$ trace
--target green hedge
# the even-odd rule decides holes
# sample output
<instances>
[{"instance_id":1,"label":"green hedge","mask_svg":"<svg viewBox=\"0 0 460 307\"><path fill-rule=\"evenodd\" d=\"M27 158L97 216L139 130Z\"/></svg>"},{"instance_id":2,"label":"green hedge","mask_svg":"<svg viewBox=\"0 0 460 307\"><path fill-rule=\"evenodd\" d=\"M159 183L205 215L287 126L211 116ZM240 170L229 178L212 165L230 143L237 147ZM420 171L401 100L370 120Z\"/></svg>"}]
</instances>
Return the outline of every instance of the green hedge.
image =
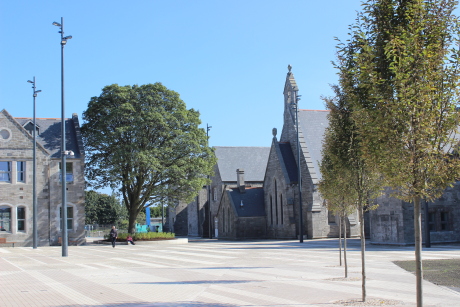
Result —
<instances>
[{"instance_id":1,"label":"green hedge","mask_svg":"<svg viewBox=\"0 0 460 307\"><path fill-rule=\"evenodd\" d=\"M172 239L176 238L174 233L166 232L147 232L145 233L136 233L132 235L131 235L134 241L151 240L168 239ZM130 234L126 233L118 233L118 236L117 241L120 242L124 242L128 236ZM109 240L109 234L105 235L104 234L104 239Z\"/></svg>"}]
</instances>

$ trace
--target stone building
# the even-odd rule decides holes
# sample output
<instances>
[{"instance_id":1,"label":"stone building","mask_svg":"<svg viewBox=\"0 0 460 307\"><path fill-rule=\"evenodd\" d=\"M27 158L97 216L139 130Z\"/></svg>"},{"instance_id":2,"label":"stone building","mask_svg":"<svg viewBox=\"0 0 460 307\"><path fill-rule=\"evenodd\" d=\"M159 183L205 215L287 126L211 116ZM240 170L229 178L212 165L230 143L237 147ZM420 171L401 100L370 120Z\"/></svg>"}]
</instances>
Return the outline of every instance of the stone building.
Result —
<instances>
[{"instance_id":1,"label":"stone building","mask_svg":"<svg viewBox=\"0 0 460 307\"><path fill-rule=\"evenodd\" d=\"M283 127L278 140L277 130L273 128L273 136L271 147L216 147L217 163L212 181L210 195L204 187L193 204L183 204L179 211L187 209L198 213L182 215L188 217L187 224L188 230L198 228L198 234L207 237L210 221L215 220L210 229L222 239L274 238L279 239L297 239L299 235L299 225L300 207L302 211L303 237L312 239L338 236L338 218L328 211L318 190L318 185L321 179L319 164L322 158L321 153L325 129L328 125L328 110L297 110L293 106L299 101L298 88L290 66L284 86L283 119ZM374 201L379 205L376 210L365 213L365 232L371 243L382 244L414 244L413 205L385 195ZM431 243L460 242L460 183L458 182L451 188L446 189L441 198L427 205L426 211L422 215L423 227L429 227ZM359 236L359 221L356 213L347 217L347 236ZM299 159L301 175L301 205L299 193L298 163ZM211 214L209 214L207 200L209 196L211 200ZM298 136L297 131L296 114L298 121ZM244 173L245 181L240 177ZM297 145L299 139L300 151Z\"/></svg>"},{"instance_id":2,"label":"stone building","mask_svg":"<svg viewBox=\"0 0 460 307\"><path fill-rule=\"evenodd\" d=\"M263 187L251 186L246 186L243 169L236 169L237 184L236 187L226 187L223 191L222 197L216 215L216 226L218 238L235 240L244 239L255 239L266 238L267 220L264 205L264 191Z\"/></svg>"},{"instance_id":3,"label":"stone building","mask_svg":"<svg viewBox=\"0 0 460 307\"><path fill-rule=\"evenodd\" d=\"M297 238L299 234L299 214L301 206L302 210L303 237L311 238L338 237L338 219L328 211L318 190L318 185L321 178L319 167L320 162L323 136L328 123L327 115L329 111L299 109L297 114L299 131L297 136L296 110L295 105L300 100L298 94L299 90L293 74L289 68L284 87L283 127L279 141L277 139L277 130L273 128L273 139L264 182L265 200L265 209L267 213L267 234L269 238ZM356 215L349 215L347 224L349 235L356 236L359 231ZM302 205L300 206L298 171L298 136L300 145L301 193L301 199Z\"/></svg>"},{"instance_id":4,"label":"stone building","mask_svg":"<svg viewBox=\"0 0 460 307\"><path fill-rule=\"evenodd\" d=\"M170 208L168 212L167 225L169 230L174 232L178 235L199 236L209 238L209 230L211 230L212 238L219 234L217 222L217 214L221 200L224 194L224 190L230 189L237 186L237 182L236 169L245 169L246 187L250 188L263 186L264 176L270 147L247 147L217 146L213 148L218 161L214 168L214 175L210 178L212 183L209 187L205 186L197 195L194 201L190 203L179 202L175 208ZM210 200L211 214L209 214L209 208L208 197Z\"/></svg>"},{"instance_id":5,"label":"stone building","mask_svg":"<svg viewBox=\"0 0 460 307\"><path fill-rule=\"evenodd\" d=\"M35 128L31 118L14 118L5 110L1 110L0 116L0 237L6 238L8 242L15 241L17 246L32 246L33 230L33 129L36 129L37 142L36 151L36 181L38 220L38 246L57 245L61 232L61 178L60 174L61 158L60 150L61 138L61 120L48 118L44 119L37 119ZM85 208L84 152L79 123L78 116L74 113L71 119L66 119L66 148L69 153L66 164L67 196L67 216L69 240L84 244L85 240L84 234Z\"/></svg>"},{"instance_id":6,"label":"stone building","mask_svg":"<svg viewBox=\"0 0 460 307\"><path fill-rule=\"evenodd\" d=\"M405 245L414 243L414 212L413 204L402 201L385 195L379 198L374 202L378 205L377 209L368 213L370 242L376 244L388 244ZM447 188L441 198L429 203L422 202L422 238L425 244L429 233L429 243L445 243L460 242L460 182L456 182L454 186Z\"/></svg>"}]
</instances>

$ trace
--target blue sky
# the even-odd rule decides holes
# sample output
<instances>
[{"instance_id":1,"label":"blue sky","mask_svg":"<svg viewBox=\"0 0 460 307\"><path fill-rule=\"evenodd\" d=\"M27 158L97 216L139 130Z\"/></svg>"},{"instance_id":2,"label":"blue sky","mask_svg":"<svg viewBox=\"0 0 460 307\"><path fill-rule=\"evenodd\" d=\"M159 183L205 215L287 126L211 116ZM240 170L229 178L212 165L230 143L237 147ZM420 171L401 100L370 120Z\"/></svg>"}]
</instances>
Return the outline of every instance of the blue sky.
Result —
<instances>
[{"instance_id":1,"label":"blue sky","mask_svg":"<svg viewBox=\"0 0 460 307\"><path fill-rule=\"evenodd\" d=\"M294 0L290 1L254 0L201 0L83 1L29 1L0 1L0 109L6 109L13 117L32 117L32 88L26 81L36 77L37 89L43 90L37 96L37 117L56 118L61 117L60 84L60 34L52 22L64 17L65 35L72 35L65 48L65 68L66 118L76 113L81 117L91 97L100 95L102 87L111 84L128 85L160 82L170 89L178 92L189 108L198 109L201 114L202 126L211 125L210 146L271 146L272 127L282 129L283 97L282 93L288 64L292 65L302 99L299 107L303 109L325 109L320 97L332 95L329 85L337 82L336 72L330 63L335 57L335 37L347 39L348 25L353 23L361 4L361 0Z\"/></svg>"}]
</instances>

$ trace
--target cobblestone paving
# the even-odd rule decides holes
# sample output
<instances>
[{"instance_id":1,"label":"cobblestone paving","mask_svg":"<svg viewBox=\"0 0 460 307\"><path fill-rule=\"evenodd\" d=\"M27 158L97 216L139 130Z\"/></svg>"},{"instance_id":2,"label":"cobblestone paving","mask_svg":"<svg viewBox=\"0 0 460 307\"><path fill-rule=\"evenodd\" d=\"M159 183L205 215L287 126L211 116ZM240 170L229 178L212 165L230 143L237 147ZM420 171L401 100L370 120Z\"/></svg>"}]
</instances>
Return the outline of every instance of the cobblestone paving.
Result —
<instances>
[{"instance_id":1,"label":"cobblestone paving","mask_svg":"<svg viewBox=\"0 0 460 307\"><path fill-rule=\"evenodd\" d=\"M349 279L343 279L344 269L338 265L337 239L298 242L294 241L225 242L213 240L199 240L185 244L163 245L120 245L113 249L110 245L69 246L68 257L61 257L61 247L40 247L36 249L21 247L0 247L0 306L163 306L168 307L227 306L340 306L344 303L348 306L363 305L359 301L361 293L359 240L349 240L348 260L349 264ZM414 256L413 247L397 247L367 246L367 294L370 302L391 302L391 306L415 306L415 277L391 261L412 260ZM424 306L459 306L460 292L424 281ZM423 252L423 259L460 259L460 246L436 246Z\"/></svg>"}]
</instances>

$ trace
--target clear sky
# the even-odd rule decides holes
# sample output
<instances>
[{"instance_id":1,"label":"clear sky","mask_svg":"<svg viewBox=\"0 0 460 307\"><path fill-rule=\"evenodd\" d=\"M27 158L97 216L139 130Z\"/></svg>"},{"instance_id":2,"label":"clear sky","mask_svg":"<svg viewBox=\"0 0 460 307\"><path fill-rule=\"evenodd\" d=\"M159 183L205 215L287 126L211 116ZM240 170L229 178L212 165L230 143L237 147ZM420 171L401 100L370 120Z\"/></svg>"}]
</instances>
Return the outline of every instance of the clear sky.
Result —
<instances>
[{"instance_id":1,"label":"clear sky","mask_svg":"<svg viewBox=\"0 0 460 307\"><path fill-rule=\"evenodd\" d=\"M142 0L122 1L118 0L76 1L0 1L0 110L5 108L13 117L32 117L32 88L26 81L36 77L37 89L42 90L37 96L37 118L61 118L60 87L60 39L59 28L51 24L64 16L65 35L73 35L65 47L65 84L66 118L76 112L81 119L91 97L100 95L102 87L111 84L128 85L160 82L170 89L179 92L187 107L200 110L202 126L211 125L210 146L271 146L272 128L282 129L283 90L288 64L292 65L301 96L300 109L325 109L320 97L332 95L329 85L337 82L336 72L331 63L335 58L335 37L347 40L348 25L354 22L361 0L226 0Z\"/></svg>"}]
</instances>

